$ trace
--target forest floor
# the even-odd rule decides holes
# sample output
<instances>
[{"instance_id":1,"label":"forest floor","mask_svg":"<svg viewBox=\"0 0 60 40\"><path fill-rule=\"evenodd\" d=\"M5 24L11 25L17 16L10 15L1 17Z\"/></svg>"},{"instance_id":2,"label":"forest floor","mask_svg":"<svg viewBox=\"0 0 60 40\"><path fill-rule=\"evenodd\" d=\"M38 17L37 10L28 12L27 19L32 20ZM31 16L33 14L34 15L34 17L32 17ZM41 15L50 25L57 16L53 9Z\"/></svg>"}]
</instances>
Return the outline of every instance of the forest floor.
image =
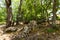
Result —
<instances>
[{"instance_id":1,"label":"forest floor","mask_svg":"<svg viewBox=\"0 0 60 40\"><path fill-rule=\"evenodd\" d=\"M47 26L43 24L38 24L30 23L28 24L23 24L21 25L20 23L20 25L7 28L4 27L5 25L0 25L0 40L60 40L60 25L57 25L57 28L53 28L49 25ZM14 30L13 31L13 29L14 29ZM3 26L3 27L2 27L2 26Z\"/></svg>"}]
</instances>

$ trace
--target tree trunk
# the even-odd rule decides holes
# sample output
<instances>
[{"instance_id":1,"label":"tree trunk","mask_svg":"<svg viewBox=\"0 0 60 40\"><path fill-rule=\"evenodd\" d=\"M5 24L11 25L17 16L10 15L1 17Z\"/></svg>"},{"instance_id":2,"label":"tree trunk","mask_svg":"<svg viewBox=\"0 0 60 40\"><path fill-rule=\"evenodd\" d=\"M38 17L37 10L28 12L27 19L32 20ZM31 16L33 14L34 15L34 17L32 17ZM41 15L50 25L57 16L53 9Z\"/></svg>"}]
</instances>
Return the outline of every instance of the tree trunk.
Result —
<instances>
[{"instance_id":1,"label":"tree trunk","mask_svg":"<svg viewBox=\"0 0 60 40\"><path fill-rule=\"evenodd\" d=\"M37 20L37 17L36 6L37 8L36 4L36 0L34 0L34 4L33 2L35 14L34 16L34 20Z\"/></svg>"},{"instance_id":2,"label":"tree trunk","mask_svg":"<svg viewBox=\"0 0 60 40\"><path fill-rule=\"evenodd\" d=\"M46 21L50 26L49 18L48 14L49 16L47 9L48 11L48 9L51 4L51 0L49 0L49 2L46 1L47 5L46 3L46 10L45 8L46 14Z\"/></svg>"},{"instance_id":3,"label":"tree trunk","mask_svg":"<svg viewBox=\"0 0 60 40\"><path fill-rule=\"evenodd\" d=\"M19 8L18 9L18 13L16 18L17 20L16 21L16 25L20 25L19 24L20 19L19 21L20 17L22 17L21 12L22 0L20 0Z\"/></svg>"},{"instance_id":4,"label":"tree trunk","mask_svg":"<svg viewBox=\"0 0 60 40\"><path fill-rule=\"evenodd\" d=\"M5 0L6 4L7 14L6 23L6 27L10 27L12 23L12 11L11 4L11 0Z\"/></svg>"},{"instance_id":5,"label":"tree trunk","mask_svg":"<svg viewBox=\"0 0 60 40\"><path fill-rule=\"evenodd\" d=\"M56 9L57 5L56 7L57 3L56 5L57 0L54 0L53 3L53 12L52 23L54 27L56 24L56 13L57 7Z\"/></svg>"}]
</instances>

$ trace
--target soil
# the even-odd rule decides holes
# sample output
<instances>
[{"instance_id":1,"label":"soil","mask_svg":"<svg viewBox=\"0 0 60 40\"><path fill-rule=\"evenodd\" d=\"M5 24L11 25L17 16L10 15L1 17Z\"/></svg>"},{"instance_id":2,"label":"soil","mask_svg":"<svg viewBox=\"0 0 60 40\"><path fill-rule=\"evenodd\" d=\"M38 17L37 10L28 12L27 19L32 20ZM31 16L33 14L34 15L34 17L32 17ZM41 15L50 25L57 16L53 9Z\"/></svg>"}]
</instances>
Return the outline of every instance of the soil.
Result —
<instances>
[{"instance_id":1,"label":"soil","mask_svg":"<svg viewBox=\"0 0 60 40\"><path fill-rule=\"evenodd\" d=\"M0 40L60 40L60 30L57 30L57 29L55 30L55 29L53 29L50 26L45 26L45 25L44 26L40 24L39 25L28 25L28 24L23 24L23 25L14 26L14 28L17 28L17 31L15 31L14 32L12 31L9 34L8 32L5 32L6 29L8 31L9 29L8 28L5 29L5 26L4 25L0 25ZM8 30L7 29L8 29ZM53 31L52 31L53 30Z\"/></svg>"}]
</instances>

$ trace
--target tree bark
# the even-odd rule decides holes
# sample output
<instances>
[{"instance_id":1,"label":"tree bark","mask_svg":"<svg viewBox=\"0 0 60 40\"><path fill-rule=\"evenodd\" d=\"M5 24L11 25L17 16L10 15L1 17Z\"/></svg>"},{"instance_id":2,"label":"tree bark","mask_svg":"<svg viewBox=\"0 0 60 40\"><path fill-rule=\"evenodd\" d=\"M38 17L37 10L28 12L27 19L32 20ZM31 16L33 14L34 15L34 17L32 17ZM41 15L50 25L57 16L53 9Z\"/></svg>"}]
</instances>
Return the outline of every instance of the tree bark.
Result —
<instances>
[{"instance_id":1,"label":"tree bark","mask_svg":"<svg viewBox=\"0 0 60 40\"><path fill-rule=\"evenodd\" d=\"M17 20L16 21L16 25L20 25L19 24L20 19L19 21L20 17L22 17L21 12L22 0L20 0L19 8L18 9L18 13L16 18Z\"/></svg>"},{"instance_id":2,"label":"tree bark","mask_svg":"<svg viewBox=\"0 0 60 40\"><path fill-rule=\"evenodd\" d=\"M7 15L6 22L6 27L10 27L12 23L12 11L11 4L11 0L5 0L6 4Z\"/></svg>"},{"instance_id":3,"label":"tree bark","mask_svg":"<svg viewBox=\"0 0 60 40\"><path fill-rule=\"evenodd\" d=\"M53 3L53 12L52 23L54 25L56 25L56 15L57 17L56 13L57 7L56 9L57 5L56 7L57 3L56 5L57 0L54 0Z\"/></svg>"},{"instance_id":4,"label":"tree bark","mask_svg":"<svg viewBox=\"0 0 60 40\"><path fill-rule=\"evenodd\" d=\"M49 2L46 1L47 5L46 3L46 10L45 8L46 14L46 23L47 21L50 26L49 18L48 14L49 16L47 9L48 11L48 9L51 4L51 0L49 0Z\"/></svg>"}]
</instances>

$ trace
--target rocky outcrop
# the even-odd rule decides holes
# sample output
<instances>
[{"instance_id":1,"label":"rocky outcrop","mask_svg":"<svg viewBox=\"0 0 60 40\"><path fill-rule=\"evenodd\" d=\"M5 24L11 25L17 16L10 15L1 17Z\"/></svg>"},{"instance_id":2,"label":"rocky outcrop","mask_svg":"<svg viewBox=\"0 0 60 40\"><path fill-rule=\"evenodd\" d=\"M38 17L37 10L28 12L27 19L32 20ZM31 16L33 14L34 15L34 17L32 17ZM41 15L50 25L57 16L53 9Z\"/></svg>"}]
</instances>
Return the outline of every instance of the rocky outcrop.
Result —
<instances>
[{"instance_id":1,"label":"rocky outcrop","mask_svg":"<svg viewBox=\"0 0 60 40\"><path fill-rule=\"evenodd\" d=\"M37 29L37 25L35 21L34 24L32 21L30 24L26 25L23 26L25 27L19 27L21 26L17 27L10 27L5 29L4 27L2 28L1 26L0 31L0 40L60 40L60 35L54 34L56 33L51 34L42 32L40 32L40 30L36 32L31 32L33 28L35 28L36 27ZM33 25L32 26L32 24L33 24Z\"/></svg>"}]
</instances>

